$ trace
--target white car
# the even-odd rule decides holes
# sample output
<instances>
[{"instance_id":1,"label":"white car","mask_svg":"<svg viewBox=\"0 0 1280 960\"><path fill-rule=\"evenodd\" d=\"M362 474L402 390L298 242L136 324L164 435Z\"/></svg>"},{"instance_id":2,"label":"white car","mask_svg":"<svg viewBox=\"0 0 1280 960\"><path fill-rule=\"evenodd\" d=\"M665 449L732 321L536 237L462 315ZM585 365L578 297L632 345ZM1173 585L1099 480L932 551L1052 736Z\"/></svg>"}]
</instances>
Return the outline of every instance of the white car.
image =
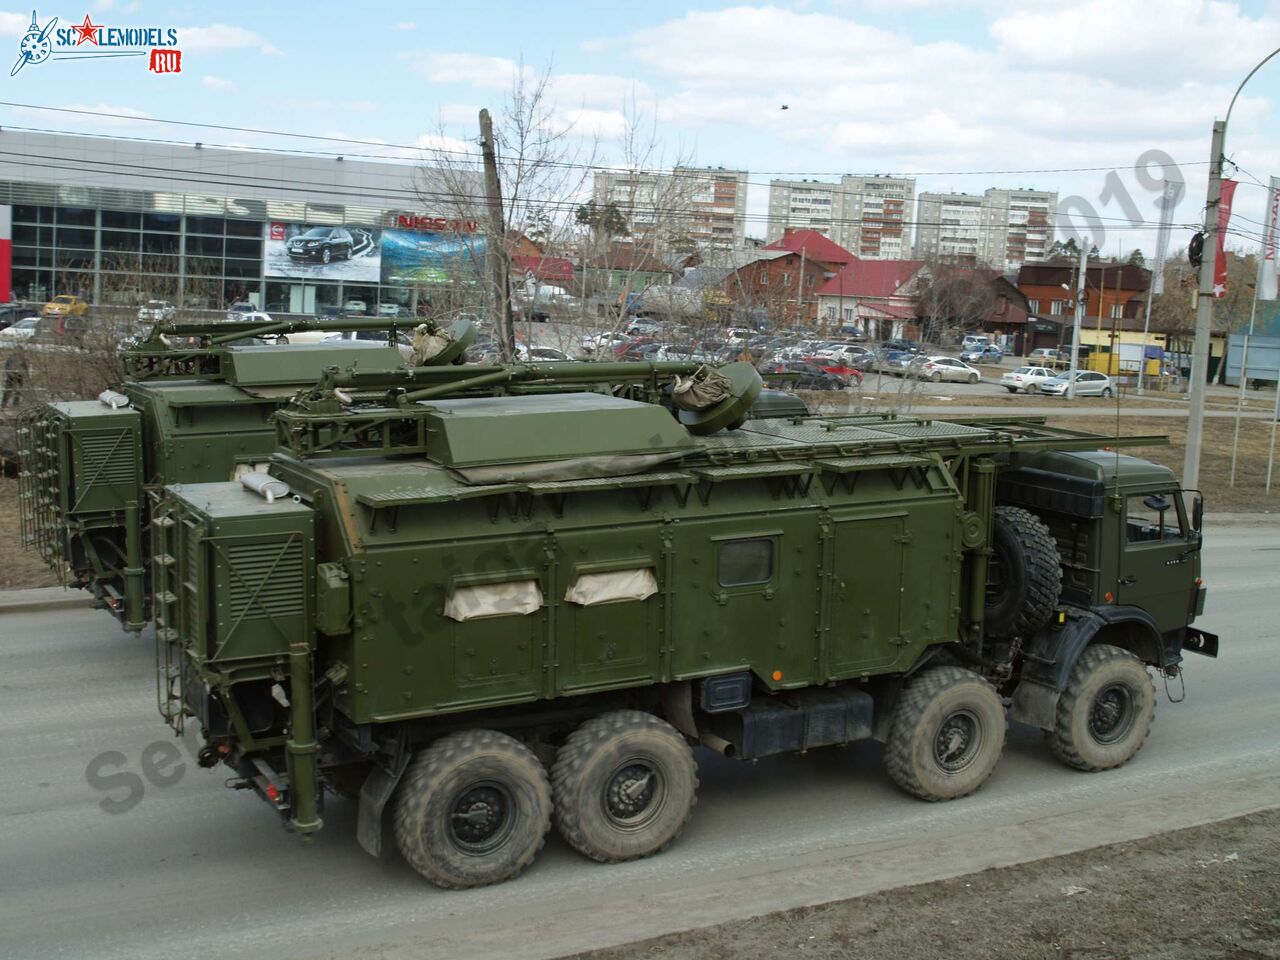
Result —
<instances>
[{"instance_id":1,"label":"white car","mask_svg":"<svg viewBox=\"0 0 1280 960\"><path fill-rule=\"evenodd\" d=\"M1090 396L1111 397L1115 391L1111 378L1106 375L1092 371L1077 371L1074 395L1078 397ZM1047 395L1066 396L1070 379L1070 372L1058 375L1040 388Z\"/></svg>"},{"instance_id":2,"label":"white car","mask_svg":"<svg viewBox=\"0 0 1280 960\"><path fill-rule=\"evenodd\" d=\"M257 312L257 308L252 302L246 301L238 301L231 304L227 311L226 316L226 320L236 320L243 319L245 314Z\"/></svg>"},{"instance_id":3,"label":"white car","mask_svg":"<svg viewBox=\"0 0 1280 960\"><path fill-rule=\"evenodd\" d=\"M352 313L363 314L367 313L367 305L365 301L357 298L352 298L345 301L343 305L343 313Z\"/></svg>"},{"instance_id":4,"label":"white car","mask_svg":"<svg viewBox=\"0 0 1280 960\"><path fill-rule=\"evenodd\" d=\"M29 317L18 321L10 326L0 330L0 340L6 341L12 344L28 341L35 335L39 317Z\"/></svg>"},{"instance_id":5,"label":"white car","mask_svg":"<svg viewBox=\"0 0 1280 960\"><path fill-rule=\"evenodd\" d=\"M1000 382L1010 393L1021 392L1031 394L1039 392L1042 387L1057 376L1056 371L1042 366L1022 366L1002 375Z\"/></svg>"},{"instance_id":6,"label":"white car","mask_svg":"<svg viewBox=\"0 0 1280 960\"><path fill-rule=\"evenodd\" d=\"M514 354L515 359L524 362L549 362L570 361L574 359L558 349L540 346L531 346L524 344L516 343Z\"/></svg>"},{"instance_id":7,"label":"white car","mask_svg":"<svg viewBox=\"0 0 1280 960\"><path fill-rule=\"evenodd\" d=\"M943 356L934 356L922 359L913 365L919 378L936 383L944 381L978 384L981 379L981 374L977 369L957 359Z\"/></svg>"},{"instance_id":8,"label":"white car","mask_svg":"<svg viewBox=\"0 0 1280 960\"><path fill-rule=\"evenodd\" d=\"M177 313L174 305L168 301L154 299L147 301L139 307L136 319L138 323L151 323L172 321Z\"/></svg>"},{"instance_id":9,"label":"white car","mask_svg":"<svg viewBox=\"0 0 1280 960\"><path fill-rule=\"evenodd\" d=\"M604 332L597 334L590 334L583 337L580 342L582 350L589 353L606 350L618 344L629 342L630 338L626 335L615 332Z\"/></svg>"}]
</instances>

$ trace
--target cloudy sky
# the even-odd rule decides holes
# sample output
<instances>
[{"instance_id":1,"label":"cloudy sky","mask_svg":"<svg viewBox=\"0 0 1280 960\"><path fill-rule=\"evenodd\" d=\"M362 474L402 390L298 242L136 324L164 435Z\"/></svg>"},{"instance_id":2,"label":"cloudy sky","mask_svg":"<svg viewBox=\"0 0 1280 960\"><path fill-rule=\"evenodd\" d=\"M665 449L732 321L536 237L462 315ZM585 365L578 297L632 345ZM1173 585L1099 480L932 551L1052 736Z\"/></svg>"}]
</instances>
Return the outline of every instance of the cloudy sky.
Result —
<instances>
[{"instance_id":1,"label":"cloudy sky","mask_svg":"<svg viewBox=\"0 0 1280 960\"><path fill-rule=\"evenodd\" d=\"M1105 253L1150 244L1150 232L1125 222L1154 217L1160 167L1134 170L1139 159L1160 150L1175 162L1188 187L1173 219L1183 225L1200 219L1211 121L1224 116L1234 88L1256 62L1280 45L1280 0L1244 2L1097 0L836 0L771 4L551 2L193 5L95 0L86 8L39 9L40 23L81 24L176 27L184 57L181 75L153 76L135 59L34 64L5 81L1 125L153 138L375 154L390 152L376 145L474 141L478 107L498 108L517 70L551 69L556 115L605 162L618 162L629 111L654 120L661 164L677 157L750 171L748 234L763 234L768 180L775 175L833 177L843 173L914 173L920 190L980 192L990 186L1054 188L1080 211L1096 210ZM1233 112L1226 148L1240 182L1233 245L1256 248L1265 192L1256 182L1280 172L1280 66L1279 56L1252 80ZM242 131L194 131L153 121L177 119L371 141L369 146L318 143ZM0 11L0 43L16 45L30 23L30 10ZM97 116L37 111L42 105L88 109Z\"/></svg>"}]
</instances>

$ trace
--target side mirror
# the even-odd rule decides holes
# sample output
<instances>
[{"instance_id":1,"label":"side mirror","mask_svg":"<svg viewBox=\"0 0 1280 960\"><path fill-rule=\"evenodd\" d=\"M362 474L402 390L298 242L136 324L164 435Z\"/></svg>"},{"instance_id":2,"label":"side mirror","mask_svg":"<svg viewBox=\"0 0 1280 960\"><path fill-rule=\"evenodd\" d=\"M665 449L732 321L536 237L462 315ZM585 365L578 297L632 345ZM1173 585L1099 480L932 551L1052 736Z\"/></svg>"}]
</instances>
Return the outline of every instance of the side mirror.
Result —
<instances>
[{"instance_id":1,"label":"side mirror","mask_svg":"<svg viewBox=\"0 0 1280 960\"><path fill-rule=\"evenodd\" d=\"M1204 505L1203 497L1199 491L1194 491L1195 494L1192 507L1192 529L1199 534L1202 528Z\"/></svg>"}]
</instances>

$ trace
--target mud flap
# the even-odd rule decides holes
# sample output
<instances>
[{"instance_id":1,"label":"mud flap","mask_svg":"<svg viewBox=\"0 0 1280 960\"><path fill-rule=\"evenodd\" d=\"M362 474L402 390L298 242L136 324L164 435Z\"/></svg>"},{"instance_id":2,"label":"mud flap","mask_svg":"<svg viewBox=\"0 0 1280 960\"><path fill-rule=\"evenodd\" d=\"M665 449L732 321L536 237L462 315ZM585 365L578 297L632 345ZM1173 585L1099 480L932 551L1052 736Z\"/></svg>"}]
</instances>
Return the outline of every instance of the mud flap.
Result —
<instances>
[{"instance_id":1,"label":"mud flap","mask_svg":"<svg viewBox=\"0 0 1280 960\"><path fill-rule=\"evenodd\" d=\"M1013 695L1010 712L1011 719L1047 730L1054 729L1056 722L1056 710L1061 691L1034 681L1025 679L1020 682Z\"/></svg>"},{"instance_id":2,"label":"mud flap","mask_svg":"<svg viewBox=\"0 0 1280 960\"><path fill-rule=\"evenodd\" d=\"M1213 658L1217 658L1219 651L1219 637L1215 634L1189 627L1185 631L1182 644L1184 650Z\"/></svg>"},{"instance_id":3,"label":"mud flap","mask_svg":"<svg viewBox=\"0 0 1280 960\"><path fill-rule=\"evenodd\" d=\"M379 766L374 766L361 788L359 799L359 807L357 829L357 839L359 844L366 852L375 857L380 856L382 841L382 815L384 808L398 784L401 773L391 774Z\"/></svg>"}]
</instances>

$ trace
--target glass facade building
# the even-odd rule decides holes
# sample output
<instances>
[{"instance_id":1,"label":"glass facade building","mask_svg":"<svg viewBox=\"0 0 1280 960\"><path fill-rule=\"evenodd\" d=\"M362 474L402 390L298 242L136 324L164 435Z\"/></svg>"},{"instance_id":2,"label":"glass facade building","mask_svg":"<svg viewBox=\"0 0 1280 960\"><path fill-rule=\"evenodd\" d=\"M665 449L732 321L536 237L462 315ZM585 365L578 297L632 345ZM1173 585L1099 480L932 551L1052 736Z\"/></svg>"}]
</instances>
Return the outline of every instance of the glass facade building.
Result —
<instances>
[{"instance_id":1,"label":"glass facade building","mask_svg":"<svg viewBox=\"0 0 1280 960\"><path fill-rule=\"evenodd\" d=\"M404 216L421 218L425 212L420 181L432 174L416 164L165 145L7 131L0 134L0 203L12 207L12 299L39 302L59 294L76 294L95 304L124 306L159 297L184 308L225 309L231 302L248 300L266 311L308 313L357 301L372 312L382 303L413 309L432 293L428 284L385 280L378 267L379 250L372 249L383 227L393 227ZM361 238L363 259L357 265L300 262L291 270L283 238L317 225L353 226L342 234ZM53 165L47 159L71 155L71 162ZM275 241L275 261L267 255ZM350 244L345 259L354 259Z\"/></svg>"}]
</instances>

